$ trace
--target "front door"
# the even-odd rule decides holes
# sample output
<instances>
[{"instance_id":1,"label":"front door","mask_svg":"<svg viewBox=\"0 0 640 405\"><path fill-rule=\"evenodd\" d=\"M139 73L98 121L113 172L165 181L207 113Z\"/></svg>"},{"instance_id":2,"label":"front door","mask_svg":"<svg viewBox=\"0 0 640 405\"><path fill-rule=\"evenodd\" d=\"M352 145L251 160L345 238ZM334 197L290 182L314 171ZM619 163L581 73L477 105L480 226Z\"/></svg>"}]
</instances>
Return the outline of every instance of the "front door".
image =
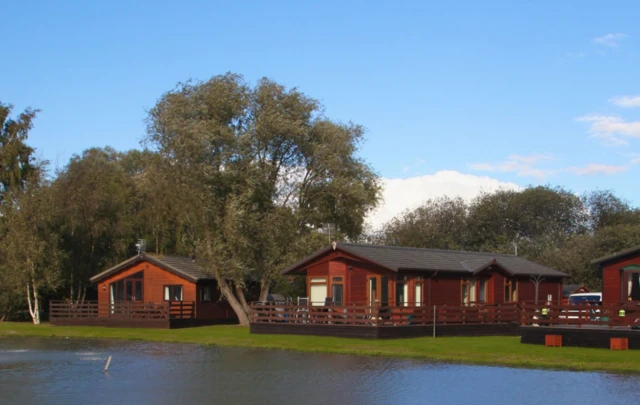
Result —
<instances>
[{"instance_id":1,"label":"front door","mask_svg":"<svg viewBox=\"0 0 640 405\"><path fill-rule=\"evenodd\" d=\"M387 306L389 302L389 278L386 276L367 276L367 305L372 306Z\"/></svg>"}]
</instances>

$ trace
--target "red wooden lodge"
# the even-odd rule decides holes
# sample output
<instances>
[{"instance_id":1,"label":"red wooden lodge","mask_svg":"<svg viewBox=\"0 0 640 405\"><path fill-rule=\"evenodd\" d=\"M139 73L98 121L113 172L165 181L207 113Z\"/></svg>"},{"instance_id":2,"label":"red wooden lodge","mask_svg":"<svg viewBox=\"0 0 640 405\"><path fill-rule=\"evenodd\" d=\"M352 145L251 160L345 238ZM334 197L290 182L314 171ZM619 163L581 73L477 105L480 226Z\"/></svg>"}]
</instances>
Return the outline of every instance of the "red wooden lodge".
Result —
<instances>
[{"instance_id":1,"label":"red wooden lodge","mask_svg":"<svg viewBox=\"0 0 640 405\"><path fill-rule=\"evenodd\" d=\"M640 304L640 246L636 246L596 259L591 262L599 266L602 272L603 287L602 291L604 303L633 303Z\"/></svg>"},{"instance_id":2,"label":"red wooden lodge","mask_svg":"<svg viewBox=\"0 0 640 405\"><path fill-rule=\"evenodd\" d=\"M236 322L237 317L226 301L221 301L218 287L214 278L204 272L194 259L189 257L154 255L143 252L127 260L92 277L90 281L97 284L98 294L98 301L78 303L77 304L55 301L50 303L50 322L54 325L89 325L123 327L152 327L165 328Z\"/></svg>"},{"instance_id":3,"label":"red wooden lodge","mask_svg":"<svg viewBox=\"0 0 640 405\"><path fill-rule=\"evenodd\" d=\"M513 255L488 253L343 243L338 243L320 250L283 270L282 275L306 275L308 296L313 305L324 305L328 297L334 305L370 305L412 306L494 304L511 303L536 300L536 278L540 281L538 285L538 300L560 303L562 298L562 281L567 274Z\"/></svg>"},{"instance_id":4,"label":"red wooden lodge","mask_svg":"<svg viewBox=\"0 0 640 405\"><path fill-rule=\"evenodd\" d=\"M562 301L562 282L567 274L513 255L488 253L342 243L334 243L301 260L282 271L282 275L297 275L306 277L306 297L289 304L255 303L252 308L251 333L282 333L379 338L422 336L434 334L438 323L438 335L518 335L522 311L520 305L524 302L552 303L559 306Z\"/></svg>"}]
</instances>

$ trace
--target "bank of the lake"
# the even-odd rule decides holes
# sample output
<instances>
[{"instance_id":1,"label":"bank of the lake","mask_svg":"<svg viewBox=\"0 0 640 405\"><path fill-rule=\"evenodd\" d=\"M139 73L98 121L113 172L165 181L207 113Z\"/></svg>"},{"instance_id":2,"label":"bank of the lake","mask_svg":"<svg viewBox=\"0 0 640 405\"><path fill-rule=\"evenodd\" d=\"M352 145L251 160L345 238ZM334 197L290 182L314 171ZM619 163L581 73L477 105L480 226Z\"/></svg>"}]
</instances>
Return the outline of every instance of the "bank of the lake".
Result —
<instances>
[{"instance_id":1,"label":"bank of the lake","mask_svg":"<svg viewBox=\"0 0 640 405\"><path fill-rule=\"evenodd\" d=\"M215 326L170 330L87 327L53 327L48 324L38 326L26 323L0 322L0 337L15 337L24 336L62 338L90 338L140 340L160 342L187 343L224 346L292 350L300 351L412 358L472 364L588 371L601 371L640 374L640 351L611 351L603 349L575 348L548 348L543 346L519 344L519 337L476 337L424 338L373 341L353 339L284 335L250 335L247 327L235 326Z\"/></svg>"}]
</instances>

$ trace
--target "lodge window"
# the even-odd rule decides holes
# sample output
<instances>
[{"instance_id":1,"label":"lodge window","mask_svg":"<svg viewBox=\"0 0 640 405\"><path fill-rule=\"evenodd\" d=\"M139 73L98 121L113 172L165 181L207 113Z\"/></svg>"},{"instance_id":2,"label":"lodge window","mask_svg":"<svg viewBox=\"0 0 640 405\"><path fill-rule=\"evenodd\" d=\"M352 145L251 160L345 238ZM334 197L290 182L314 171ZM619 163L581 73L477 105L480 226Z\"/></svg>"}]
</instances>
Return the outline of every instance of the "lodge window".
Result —
<instances>
[{"instance_id":1,"label":"lodge window","mask_svg":"<svg viewBox=\"0 0 640 405\"><path fill-rule=\"evenodd\" d=\"M623 294L626 294L627 300L632 301L640 301L640 273L634 272L635 273L628 272L625 277L626 281L626 284L623 289Z\"/></svg>"},{"instance_id":2,"label":"lodge window","mask_svg":"<svg viewBox=\"0 0 640 405\"><path fill-rule=\"evenodd\" d=\"M462 281L462 288L461 292L462 302L463 305L470 305L476 302L476 279L467 279Z\"/></svg>"},{"instance_id":3,"label":"lodge window","mask_svg":"<svg viewBox=\"0 0 640 405\"><path fill-rule=\"evenodd\" d=\"M201 289L201 301L203 302L207 302L211 301L211 286L202 286Z\"/></svg>"},{"instance_id":4,"label":"lodge window","mask_svg":"<svg viewBox=\"0 0 640 405\"><path fill-rule=\"evenodd\" d=\"M396 282L396 286L395 305L398 306L408 306L408 291L409 286L405 276L399 276Z\"/></svg>"},{"instance_id":5,"label":"lodge window","mask_svg":"<svg viewBox=\"0 0 640 405\"><path fill-rule=\"evenodd\" d=\"M182 301L183 299L183 286L181 285L165 285L164 288L164 300L167 301Z\"/></svg>"},{"instance_id":6,"label":"lodge window","mask_svg":"<svg viewBox=\"0 0 640 405\"><path fill-rule=\"evenodd\" d=\"M417 280L421 280L420 276L416 281L415 286L415 305L417 306L421 306L422 304L422 282Z\"/></svg>"},{"instance_id":7,"label":"lodge window","mask_svg":"<svg viewBox=\"0 0 640 405\"><path fill-rule=\"evenodd\" d=\"M487 280L479 280L478 283L478 290L479 288L478 295L478 302L482 303L486 303L487 301Z\"/></svg>"},{"instance_id":8,"label":"lodge window","mask_svg":"<svg viewBox=\"0 0 640 405\"><path fill-rule=\"evenodd\" d=\"M332 284L331 288L332 292L332 298L334 305L341 306L344 304L344 286L342 277L332 277Z\"/></svg>"},{"instance_id":9,"label":"lodge window","mask_svg":"<svg viewBox=\"0 0 640 405\"><path fill-rule=\"evenodd\" d=\"M324 277L311 277L309 280L309 289L311 305L316 306L322 306L325 304L325 300L327 296L327 279Z\"/></svg>"},{"instance_id":10,"label":"lodge window","mask_svg":"<svg viewBox=\"0 0 640 405\"><path fill-rule=\"evenodd\" d=\"M111 283L109 288L110 300L111 303L126 301L135 301L139 302L143 301L143 291L144 273L141 271Z\"/></svg>"},{"instance_id":11,"label":"lodge window","mask_svg":"<svg viewBox=\"0 0 640 405\"><path fill-rule=\"evenodd\" d=\"M516 293L517 287L516 289L517 284L515 281L509 280L505 280L504 289L504 302L513 302L517 301L517 291Z\"/></svg>"}]
</instances>

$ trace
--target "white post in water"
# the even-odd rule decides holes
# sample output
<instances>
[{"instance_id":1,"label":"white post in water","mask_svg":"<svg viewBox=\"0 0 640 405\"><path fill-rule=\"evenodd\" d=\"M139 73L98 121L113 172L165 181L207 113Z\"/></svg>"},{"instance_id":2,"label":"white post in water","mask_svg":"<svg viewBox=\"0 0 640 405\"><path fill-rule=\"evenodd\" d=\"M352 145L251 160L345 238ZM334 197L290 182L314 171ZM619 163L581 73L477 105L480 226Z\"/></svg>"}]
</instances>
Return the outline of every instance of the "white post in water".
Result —
<instances>
[{"instance_id":1,"label":"white post in water","mask_svg":"<svg viewBox=\"0 0 640 405\"><path fill-rule=\"evenodd\" d=\"M106 364L104 370L104 372L107 372L108 371L108 367L109 367L112 356L109 356Z\"/></svg>"},{"instance_id":2,"label":"white post in water","mask_svg":"<svg viewBox=\"0 0 640 405\"><path fill-rule=\"evenodd\" d=\"M436 305L434 305L433 310L433 337L435 340L436 336L436 318L437 314L436 309Z\"/></svg>"}]
</instances>

